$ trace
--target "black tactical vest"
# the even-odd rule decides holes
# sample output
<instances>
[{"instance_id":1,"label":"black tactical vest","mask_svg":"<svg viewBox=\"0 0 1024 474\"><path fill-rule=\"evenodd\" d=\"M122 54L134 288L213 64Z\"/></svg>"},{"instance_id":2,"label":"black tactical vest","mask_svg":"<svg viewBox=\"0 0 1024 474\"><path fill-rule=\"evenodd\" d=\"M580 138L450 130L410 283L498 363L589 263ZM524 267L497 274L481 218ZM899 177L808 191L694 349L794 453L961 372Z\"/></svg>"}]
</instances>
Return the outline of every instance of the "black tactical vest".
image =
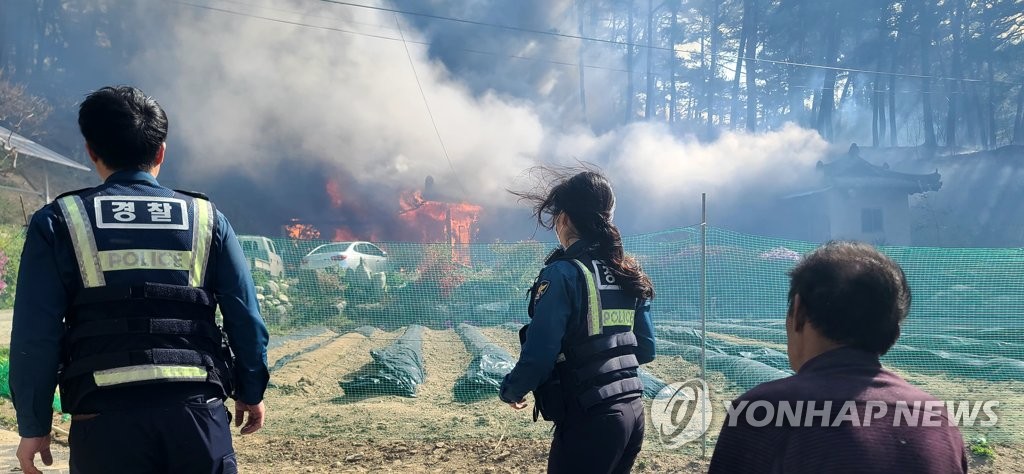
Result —
<instances>
[{"instance_id":1,"label":"black tactical vest","mask_svg":"<svg viewBox=\"0 0 1024 474\"><path fill-rule=\"evenodd\" d=\"M77 257L82 286L76 293L66 318L60 378L60 388L63 410L74 415L85 396L103 390L137 385L178 382L205 382L218 387L225 397L232 395L232 357L215 319L216 298L204 281L218 216L213 205L202 195L176 192L146 183L121 182L59 196L57 202Z\"/></svg>"},{"instance_id":2,"label":"black tactical vest","mask_svg":"<svg viewBox=\"0 0 1024 474\"><path fill-rule=\"evenodd\" d=\"M606 402L635 399L642 395L643 385L637 374L639 364L635 355L637 341L632 331L638 300L619 286L614 272L602 262L585 252L578 255L555 254L546 262L550 264L559 260L571 261L579 270L586 289L585 311L579 316L585 319L579 325L570 321L569 328L579 328L566 333L553 375L535 391L536 408L546 420L558 422L571 404L584 411ZM537 290L536 283L531 292L529 315L533 317L534 294ZM521 340L526 335L523 330Z\"/></svg>"}]
</instances>

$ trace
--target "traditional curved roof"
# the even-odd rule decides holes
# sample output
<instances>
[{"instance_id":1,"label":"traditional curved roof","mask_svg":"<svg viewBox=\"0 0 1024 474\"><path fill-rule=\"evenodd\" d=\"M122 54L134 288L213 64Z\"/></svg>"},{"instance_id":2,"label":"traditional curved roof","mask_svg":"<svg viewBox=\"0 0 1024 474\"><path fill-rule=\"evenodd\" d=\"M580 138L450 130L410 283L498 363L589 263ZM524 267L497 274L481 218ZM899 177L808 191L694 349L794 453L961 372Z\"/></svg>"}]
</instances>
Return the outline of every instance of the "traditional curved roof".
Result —
<instances>
[{"instance_id":1,"label":"traditional curved roof","mask_svg":"<svg viewBox=\"0 0 1024 474\"><path fill-rule=\"evenodd\" d=\"M904 173L891 170L887 163L880 166L872 164L860 157L855 147L851 147L851 153L829 163L817 162L817 168L822 171L826 180L831 187L848 188L879 188L903 190L909 194L913 194L939 190L942 184L940 175L937 170L933 173L925 174Z\"/></svg>"}]
</instances>

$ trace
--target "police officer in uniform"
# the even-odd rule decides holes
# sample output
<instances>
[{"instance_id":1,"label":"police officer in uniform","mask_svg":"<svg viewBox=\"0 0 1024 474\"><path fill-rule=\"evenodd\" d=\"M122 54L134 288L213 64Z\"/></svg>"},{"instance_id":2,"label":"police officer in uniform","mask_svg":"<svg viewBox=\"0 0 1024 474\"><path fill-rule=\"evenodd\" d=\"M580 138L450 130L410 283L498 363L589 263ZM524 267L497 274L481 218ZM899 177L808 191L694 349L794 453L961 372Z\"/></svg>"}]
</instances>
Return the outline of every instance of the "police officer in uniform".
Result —
<instances>
[{"instance_id":1,"label":"police officer in uniform","mask_svg":"<svg viewBox=\"0 0 1024 474\"><path fill-rule=\"evenodd\" d=\"M548 472L628 473L642 447L645 420L641 398L643 387L637 373L639 365L653 360L655 353L649 300L655 295L650 281L633 258L624 255L620 234L612 222L615 199L608 180L596 171L586 171L571 175L561 173L548 193L514 193L535 203L535 215L542 226L554 229L562 247L551 255L530 291L529 315L533 321L519 332L522 345L520 360L501 386L500 399L518 410L526 407L525 393L534 391L534 420L540 415L556 424L548 462Z\"/></svg>"},{"instance_id":2,"label":"police officer in uniform","mask_svg":"<svg viewBox=\"0 0 1024 474\"><path fill-rule=\"evenodd\" d=\"M164 161L168 121L158 103L134 87L106 87L88 96L80 107L79 124L91 158L104 185L67 193L35 213L28 230L20 268L11 345L10 383L22 439L17 454L23 473L38 473L33 461L37 452L46 465L53 463L50 451L51 403L59 381L62 410L72 415L70 437L71 473L237 473L225 399L235 397L236 427L247 417L243 435L261 428L265 411L262 399L268 380L266 353L268 334L259 312L251 275L232 227L204 195L164 188L155 180ZM223 318L223 333L214 313L219 305Z\"/></svg>"}]
</instances>

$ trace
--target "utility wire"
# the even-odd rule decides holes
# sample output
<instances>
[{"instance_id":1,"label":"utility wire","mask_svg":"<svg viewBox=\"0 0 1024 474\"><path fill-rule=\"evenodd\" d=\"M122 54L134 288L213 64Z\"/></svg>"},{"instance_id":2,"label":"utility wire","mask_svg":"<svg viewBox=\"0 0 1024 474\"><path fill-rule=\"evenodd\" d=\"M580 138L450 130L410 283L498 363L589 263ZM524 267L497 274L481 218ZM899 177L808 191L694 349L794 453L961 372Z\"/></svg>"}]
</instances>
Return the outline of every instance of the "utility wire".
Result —
<instances>
[{"instance_id":1,"label":"utility wire","mask_svg":"<svg viewBox=\"0 0 1024 474\"><path fill-rule=\"evenodd\" d=\"M453 21L465 24L571 39L604 43L620 46L626 46L676 52L673 48L588 37L514 27L473 20L370 5L364 5L336 0L317 0L323 2L354 7ZM769 59L762 57L750 57L728 52L718 52L729 60L748 60L798 68L807 68L841 72L858 73L912 79L932 79L938 81L960 81L974 83L999 84L1015 87L1024 85L1024 83L1009 81L966 78L952 78L939 76L866 70L861 69L776 59ZM398 38L317 25L312 25L290 20L204 5L177 0L170 0L172 3L237 15L268 20L283 24L330 31L391 41L402 41ZM573 62L463 48L452 48L471 53L545 62L572 68L581 68L622 73L629 73L629 70L595 66ZM433 47L434 43L423 41L408 40L405 42ZM393 29L377 25L367 24L374 27L389 30ZM692 55L699 55L699 52L687 52Z\"/></svg>"},{"instance_id":2,"label":"utility wire","mask_svg":"<svg viewBox=\"0 0 1024 474\"><path fill-rule=\"evenodd\" d=\"M341 28L312 24L253 14L206 5L198 4L180 0L169 0L171 3L249 18L262 20L302 27L331 31L358 36L362 36L398 42L403 40L400 38L368 33ZM464 48L449 48L474 54L547 63L575 68L582 67L589 69L602 70L625 73L630 71L624 69L592 65L581 65L573 62L541 58L529 56L508 54ZM406 39L405 43L433 47L435 43ZM366 23L366 25L394 31L398 30L386 26ZM274 9L274 10L301 15L301 13L282 9ZM229 0L220 0L238 4L245 4L242 2L233 2ZM346 20L338 20L336 21L349 22ZM357 22L349 23L362 24ZM324 19L323 17L313 17Z\"/></svg>"},{"instance_id":3,"label":"utility wire","mask_svg":"<svg viewBox=\"0 0 1024 474\"><path fill-rule=\"evenodd\" d=\"M463 199L466 199L468 195L466 188L464 187L454 166L438 128L437 124L417 72L414 61L405 39L398 16L395 13L395 21L404 46L407 57L427 112L444 156L453 174L453 177L461 190L463 194Z\"/></svg>"},{"instance_id":4,"label":"utility wire","mask_svg":"<svg viewBox=\"0 0 1024 474\"><path fill-rule=\"evenodd\" d=\"M302 27L306 27L358 35L394 41L399 41L399 39L391 37L350 30L334 27L310 24L254 14L240 12L216 7L208 5L197 4L179 0L168 0L172 3L224 13L285 24Z\"/></svg>"},{"instance_id":5,"label":"utility wire","mask_svg":"<svg viewBox=\"0 0 1024 474\"><path fill-rule=\"evenodd\" d=\"M555 37L608 44L613 45L665 51L675 53L675 49L671 47L641 44L637 43L562 33L555 31L546 31L528 28L432 14L361 4L339 0L318 0L322 2L346 6L380 11L459 23ZM840 71L857 72L890 76L951 81L998 83L1014 86L1024 85L1024 83L1007 81L967 78L956 78L941 76L881 71L780 60L774 60L754 57L750 58L737 54L717 52L718 56L725 56L729 59L768 63L772 64Z\"/></svg>"},{"instance_id":6,"label":"utility wire","mask_svg":"<svg viewBox=\"0 0 1024 474\"><path fill-rule=\"evenodd\" d=\"M347 24L368 26L374 28L392 31L398 31L393 27L376 23L363 22L350 19L345 19L312 15L305 12L256 4L238 0L218 0L219 2L233 4L253 8L288 13L308 18L314 18L332 21L339 21Z\"/></svg>"}]
</instances>

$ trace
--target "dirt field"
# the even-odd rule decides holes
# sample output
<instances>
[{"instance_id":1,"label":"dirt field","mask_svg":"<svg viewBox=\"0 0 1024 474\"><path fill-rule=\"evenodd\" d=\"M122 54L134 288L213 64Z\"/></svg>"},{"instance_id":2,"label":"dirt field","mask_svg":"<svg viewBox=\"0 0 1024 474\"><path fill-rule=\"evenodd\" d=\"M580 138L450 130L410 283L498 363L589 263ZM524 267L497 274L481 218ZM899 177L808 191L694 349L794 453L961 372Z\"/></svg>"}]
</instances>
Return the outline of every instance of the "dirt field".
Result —
<instances>
[{"instance_id":1,"label":"dirt field","mask_svg":"<svg viewBox=\"0 0 1024 474\"><path fill-rule=\"evenodd\" d=\"M376 332L369 339L355 333L341 336L313 351L295 357L271 376L276 387L268 390L269 424L261 433L236 440L242 464L254 472L544 472L550 437L550 423L532 421L530 410L514 411L495 398L467 404L456 402L452 388L472 359L454 330L424 332L423 355L427 372L426 382L419 386L416 398L385 396L366 398L343 393L337 381L362 369L370 360L369 349L387 346L403 332ZM635 470L642 472L690 472L706 470L706 462L699 461L699 451L669 453L660 448L652 437ZM484 334L513 354L519 353L516 333L499 329L483 329ZM310 342L292 341L280 347L299 351L323 340Z\"/></svg>"},{"instance_id":2,"label":"dirt field","mask_svg":"<svg viewBox=\"0 0 1024 474\"><path fill-rule=\"evenodd\" d=\"M425 330L422 350L428 377L415 398L388 396L366 398L346 396L336 382L362 368L370 361L369 349L390 345L403 331L377 332L369 339L355 334L344 335L314 351L296 357L271 377L277 386L268 392L267 402L271 410L270 424L260 434L236 440L241 462L251 472L543 472L550 438L548 422L533 423L529 411L515 412L495 399L466 404L455 402L452 387L472 359L454 331ZM649 424L645 449L636 466L636 472L706 472L707 460L700 457L699 443L691 443L680 450L668 451L659 440ZM666 382L683 381L697 376L699 368L677 357L661 357L647 368ZM978 462L972 469L976 472L1008 472L1024 466L1020 450L996 444L997 458L991 463ZM741 393L719 373L710 372L708 379L715 407ZM519 353L516 333L498 328L482 328L483 334L514 355ZM723 413L717 413L708 436L710 447L716 435ZM303 344L293 340L290 347L302 349Z\"/></svg>"},{"instance_id":3,"label":"dirt field","mask_svg":"<svg viewBox=\"0 0 1024 474\"><path fill-rule=\"evenodd\" d=\"M454 401L453 384L464 372L471 359L454 330L429 330L424 331L423 352L427 375L415 398L392 396L361 397L343 393L337 382L363 369L371 360L369 350L387 346L403 333L377 331L371 336L325 332L299 339L289 339L270 350L271 365L285 356L288 362L272 373L273 387L267 391L268 424L259 434L234 439L242 472L262 473L321 472L464 472L499 473L544 472L550 439L549 422L533 423L530 410L514 411L495 398L467 404ZM645 447L635 467L635 472L705 472L708 459L702 459L698 441L677 450L667 450L649 423ZM1024 472L1024 447L995 441L996 458L992 461L975 461L972 473ZM992 387L915 374L903 374L932 390L993 391L999 396L1017 397L1023 387ZM697 376L699 368L676 357L660 357L646 368L666 382L683 381ZM740 392L719 373L710 371L708 379L716 409ZM484 328L481 332L514 355L518 354L517 334L506 329ZM16 464L12 456L17 437L0 437L0 472L9 472ZM0 404L0 424L13 430L13 409L9 403ZM709 457L723 414L719 408L709 432ZM66 472L66 449L57 453L58 468L46 472ZM58 429L67 430L68 424L57 422Z\"/></svg>"}]
</instances>

